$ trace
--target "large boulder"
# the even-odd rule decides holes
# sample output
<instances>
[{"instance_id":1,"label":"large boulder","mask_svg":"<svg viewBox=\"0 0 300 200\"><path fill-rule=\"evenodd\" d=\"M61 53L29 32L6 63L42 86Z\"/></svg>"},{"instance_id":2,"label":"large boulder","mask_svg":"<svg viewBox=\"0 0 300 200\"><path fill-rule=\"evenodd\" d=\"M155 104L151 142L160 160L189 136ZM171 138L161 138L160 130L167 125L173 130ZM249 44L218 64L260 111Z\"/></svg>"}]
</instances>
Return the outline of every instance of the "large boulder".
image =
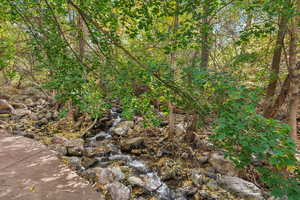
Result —
<instances>
[{"instance_id":1,"label":"large boulder","mask_svg":"<svg viewBox=\"0 0 300 200\"><path fill-rule=\"evenodd\" d=\"M176 199L175 197L175 193L171 190L169 188L165 183L163 183L156 173L148 173L145 175L140 175L140 177L134 176L128 178L128 181L131 185L135 185L143 188L147 191L151 193L151 192L155 192L159 198L160 199L165 200L169 200Z\"/></svg>"},{"instance_id":2,"label":"large boulder","mask_svg":"<svg viewBox=\"0 0 300 200\"><path fill-rule=\"evenodd\" d=\"M148 191L151 192L155 191L163 185L162 181L160 179L157 175L158 174L153 173L149 173L145 175L141 175L140 177L133 176L128 178L128 182L133 185L136 185L142 187Z\"/></svg>"},{"instance_id":3,"label":"large boulder","mask_svg":"<svg viewBox=\"0 0 300 200\"><path fill-rule=\"evenodd\" d=\"M121 170L120 167L104 168L97 167L93 169L96 175L97 180L99 183L104 185L107 184L111 183L115 181L123 180L125 177L125 176Z\"/></svg>"},{"instance_id":4,"label":"large boulder","mask_svg":"<svg viewBox=\"0 0 300 200\"><path fill-rule=\"evenodd\" d=\"M130 189L121 183L119 182L115 182L108 185L108 190L110 193L112 200L129 200L131 195L130 194Z\"/></svg>"},{"instance_id":5,"label":"large boulder","mask_svg":"<svg viewBox=\"0 0 300 200\"><path fill-rule=\"evenodd\" d=\"M227 176L223 176L219 178L218 177L217 181L220 186L239 197L246 199L257 200L264 200L264 198L262 194L262 192L257 186L250 182L249 182L237 177Z\"/></svg>"}]
</instances>

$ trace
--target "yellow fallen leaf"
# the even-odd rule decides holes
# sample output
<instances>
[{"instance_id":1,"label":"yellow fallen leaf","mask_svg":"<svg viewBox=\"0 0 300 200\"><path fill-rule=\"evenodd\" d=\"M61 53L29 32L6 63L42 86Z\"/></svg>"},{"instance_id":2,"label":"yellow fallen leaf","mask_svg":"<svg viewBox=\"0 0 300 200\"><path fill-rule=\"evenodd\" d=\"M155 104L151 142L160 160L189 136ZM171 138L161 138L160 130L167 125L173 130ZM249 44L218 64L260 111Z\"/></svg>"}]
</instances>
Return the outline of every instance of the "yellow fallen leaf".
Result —
<instances>
[{"instance_id":1,"label":"yellow fallen leaf","mask_svg":"<svg viewBox=\"0 0 300 200\"><path fill-rule=\"evenodd\" d=\"M35 186L30 186L29 189L30 191L34 191L35 190Z\"/></svg>"}]
</instances>

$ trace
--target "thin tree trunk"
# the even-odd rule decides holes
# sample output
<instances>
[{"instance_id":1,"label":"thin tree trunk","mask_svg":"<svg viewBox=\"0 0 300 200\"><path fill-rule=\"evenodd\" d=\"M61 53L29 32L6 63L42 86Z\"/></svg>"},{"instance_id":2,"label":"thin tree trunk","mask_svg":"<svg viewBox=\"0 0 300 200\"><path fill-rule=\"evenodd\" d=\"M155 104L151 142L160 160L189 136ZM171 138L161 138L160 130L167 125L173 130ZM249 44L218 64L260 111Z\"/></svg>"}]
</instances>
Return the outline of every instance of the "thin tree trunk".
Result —
<instances>
[{"instance_id":1,"label":"thin tree trunk","mask_svg":"<svg viewBox=\"0 0 300 200\"><path fill-rule=\"evenodd\" d=\"M292 139L296 142L298 141L297 130L297 115L299 102L299 98L298 89L295 87L293 87L292 92L291 99L289 103L288 116L288 123L291 127L291 132L290 134ZM299 85L299 83L296 84Z\"/></svg>"},{"instance_id":2,"label":"thin tree trunk","mask_svg":"<svg viewBox=\"0 0 300 200\"><path fill-rule=\"evenodd\" d=\"M84 56L85 47L84 32L84 22L80 14L78 12L77 19L77 30L78 28L77 36L78 44L77 42L78 55L78 59L81 61L79 62L83 62ZM69 121L74 121L74 116L76 112L76 111L74 108L72 100L70 100L67 102L68 112L66 118ZM81 6L83 2L83 1L81 0L80 3Z\"/></svg>"},{"instance_id":3,"label":"thin tree trunk","mask_svg":"<svg viewBox=\"0 0 300 200\"><path fill-rule=\"evenodd\" d=\"M83 61L84 53L85 44L84 39L84 23L82 18L79 13L77 17L78 34L78 46L79 58L82 62ZM80 1L80 5L82 5L82 1Z\"/></svg>"},{"instance_id":4,"label":"thin tree trunk","mask_svg":"<svg viewBox=\"0 0 300 200\"><path fill-rule=\"evenodd\" d=\"M281 88L280 94L279 94L274 103L275 104L269 104L268 108L267 106L264 112L264 116L268 118L274 118L277 114L279 110L286 101L286 99L290 91L291 78L290 74L288 74Z\"/></svg>"},{"instance_id":5,"label":"thin tree trunk","mask_svg":"<svg viewBox=\"0 0 300 200\"><path fill-rule=\"evenodd\" d=\"M298 23L300 19L298 15L291 20L290 36L289 53L289 73L291 77L291 94L289 103L288 108L288 123L291 127L291 138L296 142L298 141L297 132L297 114L299 103L299 88L300 84L299 80L299 76L297 73L297 47L298 37L297 35L299 30L298 29ZM297 3L297 10L295 11L299 12L300 10L300 0L299 0L295 3Z\"/></svg>"},{"instance_id":6,"label":"thin tree trunk","mask_svg":"<svg viewBox=\"0 0 300 200\"><path fill-rule=\"evenodd\" d=\"M201 53L201 68L203 69L207 69L208 67L210 51L209 33L210 26L208 18L209 12L209 7L208 2L205 2L203 6L203 12L202 23L201 38L202 42Z\"/></svg>"},{"instance_id":7,"label":"thin tree trunk","mask_svg":"<svg viewBox=\"0 0 300 200\"><path fill-rule=\"evenodd\" d=\"M279 30L277 36L275 47L273 54L272 62L271 67L271 71L269 81L270 81L268 87L267 86L267 91L265 103L265 109L270 106L271 103L272 105L274 95L275 95L278 80L279 76L279 72L281 60L281 56L283 47L284 39L286 33L288 20L288 17L284 15L283 14L280 18L279 23Z\"/></svg>"},{"instance_id":8,"label":"thin tree trunk","mask_svg":"<svg viewBox=\"0 0 300 200\"><path fill-rule=\"evenodd\" d=\"M168 107L170 112L168 117L169 127L169 136L171 136L175 134L175 124L176 118L174 112L174 107L171 101L168 102ZM176 54L174 50L173 51L170 56L171 70L172 75L173 79L175 78L176 70ZM173 27L173 31L174 35L176 34L179 22L178 15L177 10L178 12L178 3L176 3L176 12L174 16Z\"/></svg>"}]
</instances>

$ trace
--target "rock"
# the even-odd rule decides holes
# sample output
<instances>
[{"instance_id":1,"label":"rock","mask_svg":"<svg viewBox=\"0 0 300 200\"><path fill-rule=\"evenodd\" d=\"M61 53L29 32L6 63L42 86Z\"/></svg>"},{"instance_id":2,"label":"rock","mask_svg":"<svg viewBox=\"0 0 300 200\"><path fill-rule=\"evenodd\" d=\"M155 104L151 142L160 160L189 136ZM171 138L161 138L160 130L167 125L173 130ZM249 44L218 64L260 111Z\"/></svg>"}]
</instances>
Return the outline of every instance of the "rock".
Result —
<instances>
[{"instance_id":1,"label":"rock","mask_svg":"<svg viewBox=\"0 0 300 200\"><path fill-rule=\"evenodd\" d=\"M189 154L187 152L183 152L180 157L185 160L187 160L189 158Z\"/></svg>"},{"instance_id":2,"label":"rock","mask_svg":"<svg viewBox=\"0 0 300 200\"><path fill-rule=\"evenodd\" d=\"M110 193L112 200L129 200L131 195L130 194L130 189L121 183L119 182L115 182L108 185L108 190Z\"/></svg>"},{"instance_id":3,"label":"rock","mask_svg":"<svg viewBox=\"0 0 300 200\"><path fill-rule=\"evenodd\" d=\"M34 105L34 101L33 103L32 99L28 98L25 100L25 104L29 106L30 106Z\"/></svg>"},{"instance_id":4,"label":"rock","mask_svg":"<svg viewBox=\"0 0 300 200\"><path fill-rule=\"evenodd\" d=\"M133 159L128 155L119 154L117 155L113 155L109 157L109 160L115 161L115 160L130 161Z\"/></svg>"},{"instance_id":5,"label":"rock","mask_svg":"<svg viewBox=\"0 0 300 200\"><path fill-rule=\"evenodd\" d=\"M81 156L83 155L84 147L84 140L80 139L75 139L67 141L66 148L67 146L67 151L69 156Z\"/></svg>"},{"instance_id":6,"label":"rock","mask_svg":"<svg viewBox=\"0 0 300 200\"><path fill-rule=\"evenodd\" d=\"M160 176L163 181L169 180L172 179L177 180L180 176L181 175L177 173L177 169L172 167L165 166L161 168L160 171Z\"/></svg>"},{"instance_id":7,"label":"rock","mask_svg":"<svg viewBox=\"0 0 300 200\"><path fill-rule=\"evenodd\" d=\"M202 165L207 163L209 159L209 155L205 153L204 154L198 157L197 158L197 159L200 165L201 164Z\"/></svg>"},{"instance_id":8,"label":"rock","mask_svg":"<svg viewBox=\"0 0 300 200\"><path fill-rule=\"evenodd\" d=\"M157 175L156 173L149 173L146 175L141 175L142 179L144 183L143 187L147 190L151 192L155 191L160 187L161 187L163 183L162 183L160 179Z\"/></svg>"},{"instance_id":9,"label":"rock","mask_svg":"<svg viewBox=\"0 0 300 200\"><path fill-rule=\"evenodd\" d=\"M37 104L42 105L46 104L47 103L44 99L40 98L37 102Z\"/></svg>"},{"instance_id":10,"label":"rock","mask_svg":"<svg viewBox=\"0 0 300 200\"><path fill-rule=\"evenodd\" d=\"M212 194L211 192L205 190L201 190L195 195L195 199L199 199L212 200L220 200L220 199L216 194Z\"/></svg>"},{"instance_id":11,"label":"rock","mask_svg":"<svg viewBox=\"0 0 300 200\"><path fill-rule=\"evenodd\" d=\"M94 157L98 154L96 148L92 147L86 147L84 150L83 155L87 157Z\"/></svg>"},{"instance_id":12,"label":"rock","mask_svg":"<svg viewBox=\"0 0 300 200\"><path fill-rule=\"evenodd\" d=\"M37 116L40 121L43 117L44 119L44 113L39 113L41 114L37 114L39 115Z\"/></svg>"},{"instance_id":13,"label":"rock","mask_svg":"<svg viewBox=\"0 0 300 200\"><path fill-rule=\"evenodd\" d=\"M122 136L126 135L129 130L129 129L133 128L134 124L134 122L132 121L124 121L122 122L121 122L114 127L111 128L111 132L114 134L121 136Z\"/></svg>"},{"instance_id":14,"label":"rock","mask_svg":"<svg viewBox=\"0 0 300 200\"><path fill-rule=\"evenodd\" d=\"M113 162L111 161L103 161L102 158L98 159L100 158L96 158L98 161L96 165L96 167L105 168L110 166Z\"/></svg>"},{"instance_id":15,"label":"rock","mask_svg":"<svg viewBox=\"0 0 300 200\"><path fill-rule=\"evenodd\" d=\"M191 177L192 181L196 186L201 186L199 185L205 184L209 181L208 177L207 177L203 174L200 172L196 170L192 170L192 172L190 173L192 173Z\"/></svg>"},{"instance_id":16,"label":"rock","mask_svg":"<svg viewBox=\"0 0 300 200\"><path fill-rule=\"evenodd\" d=\"M200 149L205 150L214 151L215 147L214 147L213 143L209 142L206 137L200 136L201 135L196 135L193 142L194 142L196 147Z\"/></svg>"},{"instance_id":17,"label":"rock","mask_svg":"<svg viewBox=\"0 0 300 200\"><path fill-rule=\"evenodd\" d=\"M50 149L54 150L57 154L63 156L67 155L67 150L65 146L61 144L52 144L48 147L50 147Z\"/></svg>"},{"instance_id":18,"label":"rock","mask_svg":"<svg viewBox=\"0 0 300 200\"><path fill-rule=\"evenodd\" d=\"M66 138L59 136L55 136L51 139L51 143L56 144L67 145L68 141Z\"/></svg>"},{"instance_id":19,"label":"rock","mask_svg":"<svg viewBox=\"0 0 300 200\"><path fill-rule=\"evenodd\" d=\"M185 186L177 189L177 193L180 193L184 196L192 196L196 194L198 189L197 187L189 186Z\"/></svg>"},{"instance_id":20,"label":"rock","mask_svg":"<svg viewBox=\"0 0 300 200\"><path fill-rule=\"evenodd\" d=\"M70 156L81 156L83 155L83 151L82 148L80 148L76 146L70 146L72 147L67 147L67 155Z\"/></svg>"},{"instance_id":21,"label":"rock","mask_svg":"<svg viewBox=\"0 0 300 200\"><path fill-rule=\"evenodd\" d=\"M97 180L100 184L105 184L112 183L112 182L121 180L125 178L125 175L124 175L119 167L108 168L104 168L96 167L94 170L96 174Z\"/></svg>"},{"instance_id":22,"label":"rock","mask_svg":"<svg viewBox=\"0 0 300 200\"><path fill-rule=\"evenodd\" d=\"M97 160L95 158L83 157L81 160L81 164L85 169L90 167L97 163Z\"/></svg>"},{"instance_id":23,"label":"rock","mask_svg":"<svg viewBox=\"0 0 300 200\"><path fill-rule=\"evenodd\" d=\"M142 179L138 177L133 176L128 178L128 182L132 185L141 186L139 187L144 187L144 183Z\"/></svg>"},{"instance_id":24,"label":"rock","mask_svg":"<svg viewBox=\"0 0 300 200\"><path fill-rule=\"evenodd\" d=\"M114 122L114 120L112 119L108 121L106 121L104 122L105 128L109 128L113 126Z\"/></svg>"},{"instance_id":25,"label":"rock","mask_svg":"<svg viewBox=\"0 0 300 200\"><path fill-rule=\"evenodd\" d=\"M147 166L142 162L141 161L133 160L134 161L129 161L128 164L128 166L132 167L138 171L142 173L147 173L149 170Z\"/></svg>"},{"instance_id":26,"label":"rock","mask_svg":"<svg viewBox=\"0 0 300 200\"><path fill-rule=\"evenodd\" d=\"M218 188L218 183L213 179L209 179L209 180L206 184L209 189L212 190L217 190Z\"/></svg>"},{"instance_id":27,"label":"rock","mask_svg":"<svg viewBox=\"0 0 300 200\"><path fill-rule=\"evenodd\" d=\"M101 184L108 184L114 181L114 176L112 172L112 171L107 168L103 168L97 167L95 168L94 169L94 170L96 174L97 181Z\"/></svg>"},{"instance_id":28,"label":"rock","mask_svg":"<svg viewBox=\"0 0 300 200\"><path fill-rule=\"evenodd\" d=\"M48 122L49 122L47 118L43 117L45 118L43 118L39 121L44 125L48 124Z\"/></svg>"},{"instance_id":29,"label":"rock","mask_svg":"<svg viewBox=\"0 0 300 200\"><path fill-rule=\"evenodd\" d=\"M80 158L76 157L69 157L65 158L67 159L70 166L76 170L82 170L81 162Z\"/></svg>"},{"instance_id":30,"label":"rock","mask_svg":"<svg viewBox=\"0 0 300 200\"><path fill-rule=\"evenodd\" d=\"M157 190L156 192L158 193L157 197L158 195L159 199L164 200L175 200L173 199L180 200L186 200L185 198L181 197L179 198L181 199L176 199L175 196L176 195L173 191L169 189L167 185L163 183Z\"/></svg>"},{"instance_id":31,"label":"rock","mask_svg":"<svg viewBox=\"0 0 300 200\"><path fill-rule=\"evenodd\" d=\"M120 167L117 166L115 167L110 168L110 169L113 173L115 177L116 180L122 180L126 177L125 176Z\"/></svg>"},{"instance_id":32,"label":"rock","mask_svg":"<svg viewBox=\"0 0 300 200\"><path fill-rule=\"evenodd\" d=\"M139 197L135 200L146 200L146 199L142 197ZM154 200L154 199L153 198L153 200Z\"/></svg>"},{"instance_id":33,"label":"rock","mask_svg":"<svg viewBox=\"0 0 300 200\"><path fill-rule=\"evenodd\" d=\"M262 194L262 192L257 186L250 182L249 182L237 177L227 176L223 176L218 179L217 180L218 184L226 190L233 193L239 197L248 199L263 200L264 198Z\"/></svg>"},{"instance_id":34,"label":"rock","mask_svg":"<svg viewBox=\"0 0 300 200\"><path fill-rule=\"evenodd\" d=\"M14 110L14 108L4 99L0 99L0 114L9 114L13 112Z\"/></svg>"},{"instance_id":35,"label":"rock","mask_svg":"<svg viewBox=\"0 0 300 200\"><path fill-rule=\"evenodd\" d=\"M84 170L81 174L81 176L82 176L87 179L87 180L91 182L95 182L96 180L96 174L94 170L95 169L86 169L88 170Z\"/></svg>"},{"instance_id":36,"label":"rock","mask_svg":"<svg viewBox=\"0 0 300 200\"><path fill-rule=\"evenodd\" d=\"M185 134L186 132L186 131L185 127L183 123L180 123L176 125L175 129L175 133L177 137L179 137Z\"/></svg>"},{"instance_id":37,"label":"rock","mask_svg":"<svg viewBox=\"0 0 300 200\"><path fill-rule=\"evenodd\" d=\"M139 177L134 177L136 176L130 177L128 178L128 182L133 185L135 185L143 188L150 192L156 191L160 186L161 188L162 183L158 176L156 174L152 173L151 175L143 175Z\"/></svg>"},{"instance_id":38,"label":"rock","mask_svg":"<svg viewBox=\"0 0 300 200\"><path fill-rule=\"evenodd\" d=\"M47 119L51 119L52 117L52 113L48 112L47 114L46 112L45 118Z\"/></svg>"},{"instance_id":39,"label":"rock","mask_svg":"<svg viewBox=\"0 0 300 200\"><path fill-rule=\"evenodd\" d=\"M106 146L91 147L85 148L84 153L85 156L90 157L99 157L108 156L112 154L116 154L119 153L119 149L118 149L113 146L109 145L104 145Z\"/></svg>"},{"instance_id":40,"label":"rock","mask_svg":"<svg viewBox=\"0 0 300 200\"><path fill-rule=\"evenodd\" d=\"M39 119L37 114L33 113L31 113L29 117L31 119L29 120L37 121Z\"/></svg>"},{"instance_id":41,"label":"rock","mask_svg":"<svg viewBox=\"0 0 300 200\"><path fill-rule=\"evenodd\" d=\"M264 162L263 164L263 161L258 159L255 155L251 155L251 164L253 164L255 166L263 166Z\"/></svg>"},{"instance_id":42,"label":"rock","mask_svg":"<svg viewBox=\"0 0 300 200\"><path fill-rule=\"evenodd\" d=\"M52 114L52 117L55 119L57 119L59 115L59 112L58 111L54 111Z\"/></svg>"},{"instance_id":43,"label":"rock","mask_svg":"<svg viewBox=\"0 0 300 200\"><path fill-rule=\"evenodd\" d=\"M101 132L97 134L93 137L88 140L100 141L111 138L111 134L110 136L109 134L102 131Z\"/></svg>"},{"instance_id":44,"label":"rock","mask_svg":"<svg viewBox=\"0 0 300 200\"><path fill-rule=\"evenodd\" d=\"M169 189L167 185L163 183L157 175L156 173L149 173L146 175L142 175L139 177L133 176L128 178L128 182L132 185L138 186L143 188L147 190L149 192L156 192L159 199L166 200L171 200L175 199L175 193L174 193Z\"/></svg>"},{"instance_id":45,"label":"rock","mask_svg":"<svg viewBox=\"0 0 300 200\"><path fill-rule=\"evenodd\" d=\"M217 172L222 174L224 175L228 175L232 176L236 175L234 164L229 160L225 159L223 155L220 153L212 153L208 161Z\"/></svg>"},{"instance_id":46,"label":"rock","mask_svg":"<svg viewBox=\"0 0 300 200\"><path fill-rule=\"evenodd\" d=\"M32 139L36 138L34 137L36 136L32 133L28 132L18 132L17 135L18 135Z\"/></svg>"},{"instance_id":47,"label":"rock","mask_svg":"<svg viewBox=\"0 0 300 200\"><path fill-rule=\"evenodd\" d=\"M30 110L24 109L17 109L13 111L13 113L15 116L22 117L26 115L30 116L31 112Z\"/></svg>"},{"instance_id":48,"label":"rock","mask_svg":"<svg viewBox=\"0 0 300 200\"><path fill-rule=\"evenodd\" d=\"M135 137L137 138L125 139L122 141L121 142L121 149L124 151L129 151L133 149L143 148L144 146L144 138L142 137Z\"/></svg>"}]
</instances>

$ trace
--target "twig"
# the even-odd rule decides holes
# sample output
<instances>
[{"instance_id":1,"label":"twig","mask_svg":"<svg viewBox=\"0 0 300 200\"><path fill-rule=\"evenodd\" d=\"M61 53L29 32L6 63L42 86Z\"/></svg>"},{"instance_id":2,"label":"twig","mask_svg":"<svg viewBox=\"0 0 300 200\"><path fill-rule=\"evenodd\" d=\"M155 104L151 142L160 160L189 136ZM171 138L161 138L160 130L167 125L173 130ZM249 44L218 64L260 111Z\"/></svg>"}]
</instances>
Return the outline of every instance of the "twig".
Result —
<instances>
[{"instance_id":1,"label":"twig","mask_svg":"<svg viewBox=\"0 0 300 200\"><path fill-rule=\"evenodd\" d=\"M96 118L90 126L82 132L81 137L84 137L89 130L92 129L97 122L98 118Z\"/></svg>"}]
</instances>

